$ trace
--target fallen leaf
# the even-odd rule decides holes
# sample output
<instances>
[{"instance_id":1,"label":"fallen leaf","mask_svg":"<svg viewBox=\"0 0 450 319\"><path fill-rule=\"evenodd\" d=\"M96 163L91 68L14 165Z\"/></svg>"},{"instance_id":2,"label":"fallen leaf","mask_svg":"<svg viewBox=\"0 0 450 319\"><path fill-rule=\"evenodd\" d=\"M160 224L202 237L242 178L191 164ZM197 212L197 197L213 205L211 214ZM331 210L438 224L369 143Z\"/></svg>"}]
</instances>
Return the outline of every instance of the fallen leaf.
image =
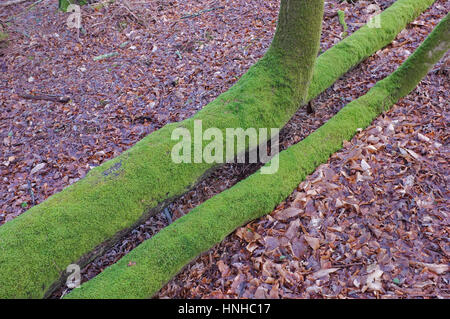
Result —
<instances>
[{"instance_id":1,"label":"fallen leaf","mask_svg":"<svg viewBox=\"0 0 450 319\"><path fill-rule=\"evenodd\" d=\"M297 216L302 211L299 209L294 207L290 207L288 208L283 210L277 213L276 213L274 217L278 220L283 221L287 220L290 218Z\"/></svg>"},{"instance_id":2,"label":"fallen leaf","mask_svg":"<svg viewBox=\"0 0 450 319\"><path fill-rule=\"evenodd\" d=\"M330 268L328 269L322 269L318 271L315 272L311 275L313 279L317 279L325 276L338 270L340 269L338 268Z\"/></svg>"},{"instance_id":3,"label":"fallen leaf","mask_svg":"<svg viewBox=\"0 0 450 319\"><path fill-rule=\"evenodd\" d=\"M370 272L367 277L366 283L366 287L371 290L374 291L382 291L382 287L381 276L383 275L383 271L380 269L379 265L377 265L370 267L369 265L368 270L368 272Z\"/></svg>"},{"instance_id":4,"label":"fallen leaf","mask_svg":"<svg viewBox=\"0 0 450 319\"><path fill-rule=\"evenodd\" d=\"M367 171L371 169L371 167L363 158L361 161L361 168L364 170L362 171Z\"/></svg>"},{"instance_id":5,"label":"fallen leaf","mask_svg":"<svg viewBox=\"0 0 450 319\"><path fill-rule=\"evenodd\" d=\"M266 289L261 286L259 286L256 290L254 294L254 298L257 299L267 299L267 293Z\"/></svg>"},{"instance_id":6,"label":"fallen leaf","mask_svg":"<svg viewBox=\"0 0 450 319\"><path fill-rule=\"evenodd\" d=\"M420 133L417 134L419 140L425 142L429 142L430 140L427 136L423 135Z\"/></svg>"},{"instance_id":7,"label":"fallen leaf","mask_svg":"<svg viewBox=\"0 0 450 319\"><path fill-rule=\"evenodd\" d=\"M228 276L230 270L229 266L225 264L223 260L219 260L217 263L218 268L220 272L223 277Z\"/></svg>"},{"instance_id":8,"label":"fallen leaf","mask_svg":"<svg viewBox=\"0 0 450 319\"><path fill-rule=\"evenodd\" d=\"M311 247L313 250L317 250L320 246L320 242L319 239L316 238L311 236L305 235L304 237L307 242Z\"/></svg>"},{"instance_id":9,"label":"fallen leaf","mask_svg":"<svg viewBox=\"0 0 450 319\"><path fill-rule=\"evenodd\" d=\"M410 264L428 268L431 271L439 275L449 271L450 270L450 266L447 264L434 264L419 262L415 262L411 261Z\"/></svg>"},{"instance_id":10,"label":"fallen leaf","mask_svg":"<svg viewBox=\"0 0 450 319\"><path fill-rule=\"evenodd\" d=\"M36 173L40 170L45 167L46 164L45 163L42 163L38 164L31 170L30 175L32 175Z\"/></svg>"},{"instance_id":11,"label":"fallen leaf","mask_svg":"<svg viewBox=\"0 0 450 319\"><path fill-rule=\"evenodd\" d=\"M301 259L304 257L307 251L307 247L305 242L301 239L297 238L292 241L294 242L289 243L290 246L293 254L296 258L300 260Z\"/></svg>"}]
</instances>

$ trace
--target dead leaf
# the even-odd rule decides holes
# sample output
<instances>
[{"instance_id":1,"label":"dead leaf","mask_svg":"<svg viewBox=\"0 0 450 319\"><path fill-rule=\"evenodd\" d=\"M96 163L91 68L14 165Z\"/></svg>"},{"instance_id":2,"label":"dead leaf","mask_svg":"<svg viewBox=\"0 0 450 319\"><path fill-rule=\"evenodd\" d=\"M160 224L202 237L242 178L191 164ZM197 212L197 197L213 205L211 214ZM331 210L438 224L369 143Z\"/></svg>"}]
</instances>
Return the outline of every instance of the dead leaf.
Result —
<instances>
[{"instance_id":1,"label":"dead leaf","mask_svg":"<svg viewBox=\"0 0 450 319\"><path fill-rule=\"evenodd\" d=\"M229 266L225 264L223 260L219 260L217 263L218 268L222 276L225 277L229 275L230 270Z\"/></svg>"},{"instance_id":2,"label":"dead leaf","mask_svg":"<svg viewBox=\"0 0 450 319\"><path fill-rule=\"evenodd\" d=\"M42 163L38 164L31 170L30 175L32 175L36 173L40 170L45 167L46 164L45 163Z\"/></svg>"},{"instance_id":3,"label":"dead leaf","mask_svg":"<svg viewBox=\"0 0 450 319\"><path fill-rule=\"evenodd\" d=\"M418 262L411 261L410 264L413 265L417 265L421 267L425 267L429 269L431 271L439 275L447 272L450 270L450 266L447 264L432 264L428 263Z\"/></svg>"},{"instance_id":4,"label":"dead leaf","mask_svg":"<svg viewBox=\"0 0 450 319\"><path fill-rule=\"evenodd\" d=\"M254 294L254 298L257 299L267 299L267 290L261 286L259 286L256 290Z\"/></svg>"},{"instance_id":5,"label":"dead leaf","mask_svg":"<svg viewBox=\"0 0 450 319\"><path fill-rule=\"evenodd\" d=\"M383 271L380 269L379 265L371 265L370 267L369 265L367 272L369 273L367 277L366 283L366 287L370 290L373 291L377 291L381 292L383 290L382 287L381 276L383 275Z\"/></svg>"},{"instance_id":6,"label":"dead leaf","mask_svg":"<svg viewBox=\"0 0 450 319\"><path fill-rule=\"evenodd\" d=\"M288 208L283 210L275 214L275 216L274 216L277 220L284 221L288 220L288 219L299 215L301 211L300 209L294 207L290 207Z\"/></svg>"},{"instance_id":7,"label":"dead leaf","mask_svg":"<svg viewBox=\"0 0 450 319\"><path fill-rule=\"evenodd\" d=\"M371 167L363 158L361 161L361 167L363 170L364 171L368 171L372 168Z\"/></svg>"},{"instance_id":8,"label":"dead leaf","mask_svg":"<svg viewBox=\"0 0 450 319\"><path fill-rule=\"evenodd\" d=\"M289 244L292 252L295 257L300 260L301 259L306 255L307 251L307 249L306 242L302 239L303 237L301 239L297 238L295 239Z\"/></svg>"},{"instance_id":9,"label":"dead leaf","mask_svg":"<svg viewBox=\"0 0 450 319\"><path fill-rule=\"evenodd\" d=\"M329 275L329 274L334 272L340 269L338 268L331 268L327 269L322 269L318 271L315 272L311 275L314 280Z\"/></svg>"},{"instance_id":10,"label":"dead leaf","mask_svg":"<svg viewBox=\"0 0 450 319\"><path fill-rule=\"evenodd\" d=\"M317 250L320 246L320 240L316 238L311 236L305 235L304 237L307 242L311 247L313 250Z\"/></svg>"}]
</instances>

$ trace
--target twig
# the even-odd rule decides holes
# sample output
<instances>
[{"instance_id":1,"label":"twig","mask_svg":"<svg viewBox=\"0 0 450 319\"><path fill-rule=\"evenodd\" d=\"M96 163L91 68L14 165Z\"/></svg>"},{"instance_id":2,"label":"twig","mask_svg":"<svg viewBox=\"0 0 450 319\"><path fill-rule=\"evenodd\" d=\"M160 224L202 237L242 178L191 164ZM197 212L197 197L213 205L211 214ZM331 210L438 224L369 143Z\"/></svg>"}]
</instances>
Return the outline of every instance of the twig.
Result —
<instances>
[{"instance_id":1,"label":"twig","mask_svg":"<svg viewBox=\"0 0 450 319\"><path fill-rule=\"evenodd\" d=\"M29 0L10 0L12 1L3 2L5 3L0 3L0 7L4 7L16 4L19 4L23 2L28 1Z\"/></svg>"},{"instance_id":2,"label":"twig","mask_svg":"<svg viewBox=\"0 0 450 319\"><path fill-rule=\"evenodd\" d=\"M342 264L332 265L332 268L345 268L355 266L363 265L365 263L361 262L358 262L356 263Z\"/></svg>"},{"instance_id":3,"label":"twig","mask_svg":"<svg viewBox=\"0 0 450 319\"><path fill-rule=\"evenodd\" d=\"M222 6L218 6L220 7L215 7L199 11L199 12L192 14L181 17L181 19L186 19L195 17L199 16L204 13L220 9L224 9L226 7Z\"/></svg>"},{"instance_id":4,"label":"twig","mask_svg":"<svg viewBox=\"0 0 450 319\"><path fill-rule=\"evenodd\" d=\"M33 190L31 184L32 183L28 180L27 182L29 191L31 198L33 207L35 204L35 199Z\"/></svg>"},{"instance_id":5,"label":"twig","mask_svg":"<svg viewBox=\"0 0 450 319\"><path fill-rule=\"evenodd\" d=\"M114 57L118 55L118 52L110 52L112 53L108 53L94 57L93 60L93 61L97 61L105 59L112 57Z\"/></svg>"},{"instance_id":6,"label":"twig","mask_svg":"<svg viewBox=\"0 0 450 319\"><path fill-rule=\"evenodd\" d=\"M44 100L57 102L62 103L66 103L70 101L70 97L64 96L53 95L45 94L38 94L34 95L28 94L18 93L19 96L26 99L39 100Z\"/></svg>"},{"instance_id":7,"label":"twig","mask_svg":"<svg viewBox=\"0 0 450 319\"><path fill-rule=\"evenodd\" d=\"M170 210L166 207L163 211L163 213L169 224L173 223L172 222L172 218Z\"/></svg>"}]
</instances>

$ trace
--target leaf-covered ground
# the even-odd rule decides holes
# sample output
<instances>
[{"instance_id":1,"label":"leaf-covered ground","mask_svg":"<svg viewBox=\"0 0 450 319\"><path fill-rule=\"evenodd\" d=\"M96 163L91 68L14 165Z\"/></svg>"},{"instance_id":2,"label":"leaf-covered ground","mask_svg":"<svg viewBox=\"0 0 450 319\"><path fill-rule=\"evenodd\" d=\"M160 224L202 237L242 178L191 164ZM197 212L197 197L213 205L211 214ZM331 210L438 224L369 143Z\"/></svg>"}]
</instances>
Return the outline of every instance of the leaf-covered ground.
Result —
<instances>
[{"instance_id":1,"label":"leaf-covered ground","mask_svg":"<svg viewBox=\"0 0 450 319\"><path fill-rule=\"evenodd\" d=\"M450 286L449 195L448 191L449 161L448 132L449 115L448 105L450 84L444 64L439 64L421 83L416 90L352 139L344 144L344 148L332 156L327 164L321 166L269 215L239 228L223 242L195 260L161 290L157 297L162 298L415 298L450 298ZM427 15L434 11L429 10L426 15L414 22L410 28L402 33L391 46L383 50L334 85L333 90L345 99L355 95L355 81L361 94L365 80L368 87L412 52L403 45L419 40L422 36L414 33L415 26L421 26L420 30L427 30Z\"/></svg>"},{"instance_id":2,"label":"leaf-covered ground","mask_svg":"<svg viewBox=\"0 0 450 319\"><path fill-rule=\"evenodd\" d=\"M45 0L29 10L24 10L30 3L4 9L0 13L1 21L10 20L10 45L0 53L0 135L2 146L0 156L0 225L82 177L88 170L123 151L147 134L169 122L181 120L191 115L233 84L264 52L270 43L276 24L278 1L129 1L130 6L121 0L104 7L83 7L83 32L79 36L66 26L67 15L57 11L55 1ZM159 297L376 297L448 296L448 206L448 148L446 128L448 121L448 73L437 73L438 66L414 92L352 141L326 165L322 166L269 216L241 228L216 247L193 262L161 291ZM348 102L364 93L376 82L391 72L408 57L450 8L445 0L438 0L429 10L399 35L393 43L354 69L315 100L316 112L311 115L300 109L281 133L281 144L283 149L301 140L322 124ZM166 212L149 219L82 271L83 280L88 280L175 219L187 213L194 207L255 171L258 166L230 164L219 170L193 190L172 204ZM334 0L326 2L321 49L325 50L341 39L342 28L336 14L338 9L345 10L350 34L366 21L369 13L364 10L371 1L360 1L353 5ZM72 101L65 105L52 102L24 100L17 95L21 93L40 92L70 96ZM117 51L118 56L94 62L94 56ZM383 9L394 1L377 1ZM214 9L196 16L187 16L209 9ZM62 288L55 297L67 292Z\"/></svg>"},{"instance_id":3,"label":"leaf-covered ground","mask_svg":"<svg viewBox=\"0 0 450 319\"><path fill-rule=\"evenodd\" d=\"M333 155L327 164L321 166L294 191L288 200L280 205L269 215L240 228L219 245L193 262L160 292L159 297L208 298L374 298L450 297L450 262L448 181L449 171L448 124L449 114L444 104L449 99L448 92L450 88L447 76L430 74L413 93L345 145L343 150Z\"/></svg>"}]
</instances>

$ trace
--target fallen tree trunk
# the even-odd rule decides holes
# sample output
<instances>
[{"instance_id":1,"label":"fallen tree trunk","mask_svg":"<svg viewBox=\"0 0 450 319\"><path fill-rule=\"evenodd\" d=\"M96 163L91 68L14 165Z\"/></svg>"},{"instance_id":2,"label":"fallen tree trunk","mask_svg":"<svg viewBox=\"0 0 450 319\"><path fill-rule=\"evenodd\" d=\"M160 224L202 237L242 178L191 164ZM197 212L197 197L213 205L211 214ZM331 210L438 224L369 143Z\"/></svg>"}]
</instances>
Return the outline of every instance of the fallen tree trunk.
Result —
<instances>
[{"instance_id":1,"label":"fallen tree trunk","mask_svg":"<svg viewBox=\"0 0 450 319\"><path fill-rule=\"evenodd\" d=\"M39 100L54 101L52 102L66 103L70 101L70 97L66 96L63 96L46 94L40 93L42 94L32 94L18 93L18 97L19 96L25 99Z\"/></svg>"},{"instance_id":2,"label":"fallen tree trunk","mask_svg":"<svg viewBox=\"0 0 450 319\"><path fill-rule=\"evenodd\" d=\"M274 207L287 197L307 175L313 172L317 166L327 161L329 156L341 148L344 140L350 140L359 128L366 128L382 112L388 109L401 98L408 94L443 56L450 47L450 15L447 15L409 59L390 76L376 84L367 94L348 104L325 124L302 141L279 154L280 167L278 172L272 175L264 175L258 172L200 205L162 230L152 238L144 242L115 264L109 267L96 277L71 292L66 298L147 298L153 295L188 263L201 253L206 251L221 241L236 228L252 220L260 217L272 211Z\"/></svg>"},{"instance_id":3,"label":"fallen tree trunk","mask_svg":"<svg viewBox=\"0 0 450 319\"><path fill-rule=\"evenodd\" d=\"M292 59L289 66L277 63L284 58L273 48L272 54L262 59L255 65L230 89L191 118L178 123L172 123L149 135L118 157L90 171L86 177L0 227L0 298L37 298L51 293L65 275L64 270L71 263L84 265L113 243L136 224L162 209L166 205L190 189L218 165L205 163L197 164L175 164L171 158L171 150L176 142L171 140L172 131L178 127L187 128L192 133L195 120L202 120L204 129L215 126L224 132L228 128L257 128L282 127L297 110L302 92L307 85L296 78L291 66L297 63ZM382 28L378 29L364 27L320 56L316 62L307 100L316 96L331 85L348 70L393 40L404 27L435 1L433 0L399 0L381 14ZM236 154L245 151L248 145L236 150Z\"/></svg>"}]
</instances>

